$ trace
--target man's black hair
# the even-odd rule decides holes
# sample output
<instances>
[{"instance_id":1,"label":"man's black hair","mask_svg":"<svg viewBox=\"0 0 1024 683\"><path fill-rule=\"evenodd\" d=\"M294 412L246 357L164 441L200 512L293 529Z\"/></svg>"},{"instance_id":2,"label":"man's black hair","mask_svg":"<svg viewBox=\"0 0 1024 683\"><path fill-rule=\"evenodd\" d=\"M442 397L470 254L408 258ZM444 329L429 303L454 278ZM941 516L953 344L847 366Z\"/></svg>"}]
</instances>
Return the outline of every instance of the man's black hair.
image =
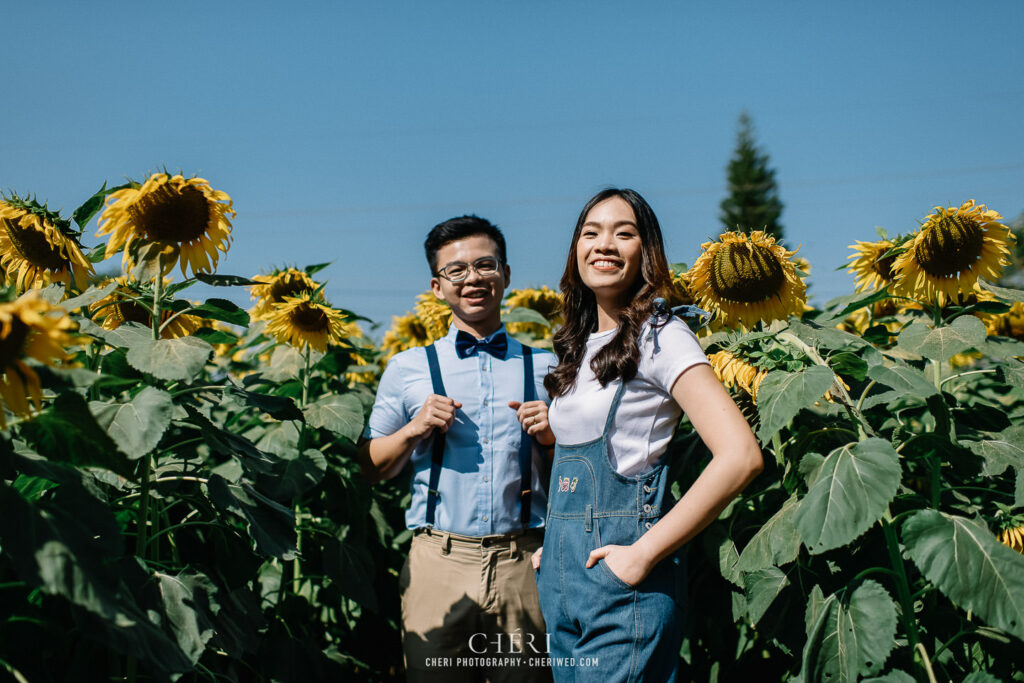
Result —
<instances>
[{"instance_id":1,"label":"man's black hair","mask_svg":"<svg viewBox=\"0 0 1024 683\"><path fill-rule=\"evenodd\" d=\"M502 265L506 264L506 246L504 237L500 229L489 221L474 215L465 215L447 220L437 225L431 230L426 239L424 245L426 255L432 276L437 276L437 253L440 248L449 243L476 235L483 235L492 239L497 246L497 257Z\"/></svg>"}]
</instances>

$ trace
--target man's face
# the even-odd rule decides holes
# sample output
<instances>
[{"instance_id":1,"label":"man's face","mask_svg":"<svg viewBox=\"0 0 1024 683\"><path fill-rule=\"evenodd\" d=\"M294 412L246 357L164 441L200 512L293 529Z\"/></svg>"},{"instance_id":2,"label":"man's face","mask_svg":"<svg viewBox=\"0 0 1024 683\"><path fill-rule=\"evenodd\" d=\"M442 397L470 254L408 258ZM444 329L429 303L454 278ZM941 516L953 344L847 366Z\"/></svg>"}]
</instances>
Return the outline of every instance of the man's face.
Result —
<instances>
[{"instance_id":1,"label":"man's face","mask_svg":"<svg viewBox=\"0 0 1024 683\"><path fill-rule=\"evenodd\" d=\"M453 264L475 264L482 259L493 259L498 265L496 272L486 276L482 275L473 267L469 267L464 281L453 283L443 277L436 276L431 279L431 289L436 296L449 304L452 310L456 327L479 335L488 334L500 326L500 307L509 280L510 270L508 266L499 262L497 244L487 235L474 235L442 245L437 253L437 270L446 273L445 269Z\"/></svg>"}]
</instances>

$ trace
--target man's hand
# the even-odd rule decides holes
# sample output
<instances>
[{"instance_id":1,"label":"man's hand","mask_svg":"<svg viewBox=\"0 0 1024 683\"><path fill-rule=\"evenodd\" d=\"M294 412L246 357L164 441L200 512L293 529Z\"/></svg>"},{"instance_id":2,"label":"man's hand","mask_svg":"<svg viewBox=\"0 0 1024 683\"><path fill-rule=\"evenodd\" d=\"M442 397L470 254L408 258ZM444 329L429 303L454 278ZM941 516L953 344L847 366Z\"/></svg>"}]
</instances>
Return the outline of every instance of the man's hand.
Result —
<instances>
[{"instance_id":1,"label":"man's hand","mask_svg":"<svg viewBox=\"0 0 1024 683\"><path fill-rule=\"evenodd\" d=\"M555 442L555 437L548 422L548 406L543 400L538 400L523 403L515 401L508 402L509 407L515 410L518 419L528 434L536 438L539 443L544 446L552 446Z\"/></svg>"},{"instance_id":2,"label":"man's hand","mask_svg":"<svg viewBox=\"0 0 1024 683\"><path fill-rule=\"evenodd\" d=\"M421 440L427 437L437 428L446 433L454 420L456 410L462 407L461 403L451 398L431 393L427 398L421 408L406 427L408 436Z\"/></svg>"}]
</instances>

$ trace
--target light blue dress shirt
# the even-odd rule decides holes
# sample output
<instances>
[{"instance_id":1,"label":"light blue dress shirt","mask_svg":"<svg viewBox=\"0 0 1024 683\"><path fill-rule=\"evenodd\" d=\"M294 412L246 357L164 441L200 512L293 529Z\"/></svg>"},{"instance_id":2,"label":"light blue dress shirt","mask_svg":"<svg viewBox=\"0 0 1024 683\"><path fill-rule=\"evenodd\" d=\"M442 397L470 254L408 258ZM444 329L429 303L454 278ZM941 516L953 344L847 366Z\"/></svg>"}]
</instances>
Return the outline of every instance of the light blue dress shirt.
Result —
<instances>
[{"instance_id":1,"label":"light blue dress shirt","mask_svg":"<svg viewBox=\"0 0 1024 683\"><path fill-rule=\"evenodd\" d=\"M505 359L498 359L485 352L459 360L455 350L456 327L451 326L448 335L435 343L446 394L462 404L446 437L435 522L436 529L469 536L503 534L520 530L520 475L518 458L522 429L508 401L523 401L524 373L522 345L509 335ZM413 418L433 391L425 350L419 346L393 356L383 373L367 430L368 438L377 438L395 433ZM414 471L411 483L412 500L405 517L408 528L415 528L426 525L426 505L433 438L427 438L416 447L410 459ZM548 499L540 477L547 460L535 445L533 453L531 517L529 527L542 527ZM557 361L551 352L535 349L533 356L536 397L548 401L542 380ZM504 327L493 334L505 333Z\"/></svg>"}]
</instances>

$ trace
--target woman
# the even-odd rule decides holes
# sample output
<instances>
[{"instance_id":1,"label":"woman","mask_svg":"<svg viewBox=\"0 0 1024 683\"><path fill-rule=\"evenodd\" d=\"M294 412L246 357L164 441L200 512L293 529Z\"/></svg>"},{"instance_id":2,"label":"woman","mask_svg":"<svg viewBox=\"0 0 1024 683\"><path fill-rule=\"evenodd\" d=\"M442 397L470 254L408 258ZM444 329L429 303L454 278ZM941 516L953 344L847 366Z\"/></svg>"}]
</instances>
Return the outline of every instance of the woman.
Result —
<instances>
[{"instance_id":1,"label":"woman","mask_svg":"<svg viewBox=\"0 0 1024 683\"><path fill-rule=\"evenodd\" d=\"M681 320L655 311L654 299L668 296L671 280L658 221L648 204L632 189L608 189L597 194L584 207L577 222L561 284L566 322L553 339L559 363L544 382L554 399L547 415L540 408L519 416L529 432L556 438L543 557L535 555L541 606L550 634L550 652L556 680L599 679L605 681L674 680L681 637L679 610L685 599L685 571L676 552L715 518L764 466L759 447L744 418L715 376L693 333ZM714 457L682 499L672 507L664 455L683 411Z\"/></svg>"}]
</instances>

